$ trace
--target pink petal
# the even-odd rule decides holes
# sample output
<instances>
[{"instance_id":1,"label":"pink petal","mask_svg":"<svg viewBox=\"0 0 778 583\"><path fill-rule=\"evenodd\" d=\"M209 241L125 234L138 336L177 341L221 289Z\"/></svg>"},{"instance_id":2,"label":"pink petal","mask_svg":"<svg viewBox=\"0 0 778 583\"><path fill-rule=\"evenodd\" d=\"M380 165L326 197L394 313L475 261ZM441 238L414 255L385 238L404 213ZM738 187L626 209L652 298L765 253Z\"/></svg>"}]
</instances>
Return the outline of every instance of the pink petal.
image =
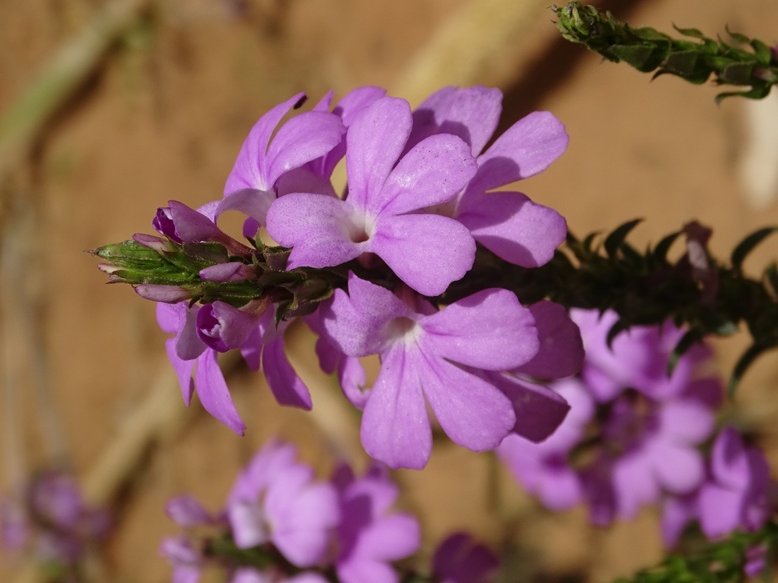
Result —
<instances>
[{"instance_id":1,"label":"pink petal","mask_svg":"<svg viewBox=\"0 0 778 583\"><path fill-rule=\"evenodd\" d=\"M336 290L329 308L324 314L324 328L338 349L348 356L359 357L381 352L388 340L385 330L386 325L395 318L411 318L414 314L407 305L389 290L361 279L350 272L348 287L348 295L341 290Z\"/></svg>"},{"instance_id":2,"label":"pink petal","mask_svg":"<svg viewBox=\"0 0 778 583\"><path fill-rule=\"evenodd\" d=\"M452 441L474 451L483 451L496 448L514 426L516 421L510 400L499 390L481 378L467 372L435 356L422 353L424 368L419 368L418 372L423 384L424 393L442 428Z\"/></svg>"},{"instance_id":3,"label":"pink petal","mask_svg":"<svg viewBox=\"0 0 778 583\"><path fill-rule=\"evenodd\" d=\"M469 88L446 87L429 96L413 113L414 127L409 143L415 144L430 135L441 133L454 134L469 144L473 155L478 155L494 132L498 124L501 111L502 94L499 89L478 86Z\"/></svg>"},{"instance_id":4,"label":"pink petal","mask_svg":"<svg viewBox=\"0 0 778 583\"><path fill-rule=\"evenodd\" d=\"M218 364L215 351L207 349L197 361L197 367L195 375L195 387L200 401L204 408L214 417L226 425L238 435L243 435L246 429L245 425L240 418L231 398L228 388Z\"/></svg>"},{"instance_id":5,"label":"pink petal","mask_svg":"<svg viewBox=\"0 0 778 583\"><path fill-rule=\"evenodd\" d=\"M696 498L679 498L671 497L666 500L663 507L661 519L661 531L663 540L666 547L672 547L676 545L687 524L696 517Z\"/></svg>"},{"instance_id":6,"label":"pink petal","mask_svg":"<svg viewBox=\"0 0 778 583\"><path fill-rule=\"evenodd\" d=\"M747 486L751 473L749 467L747 451L741 435L737 430L731 427L726 427L715 439L711 454L711 469L716 481L724 487L736 490L744 490Z\"/></svg>"},{"instance_id":7,"label":"pink petal","mask_svg":"<svg viewBox=\"0 0 778 583\"><path fill-rule=\"evenodd\" d=\"M306 386L296 373L289 362L284 350L283 336L280 336L264 345L262 353L262 368L269 386L279 404L297 407L308 410L312 408L311 396Z\"/></svg>"},{"instance_id":8,"label":"pink petal","mask_svg":"<svg viewBox=\"0 0 778 583\"><path fill-rule=\"evenodd\" d=\"M292 503L285 506L279 514L272 510L272 501L268 498L268 512L275 527L271 537L274 543L288 560L298 567L312 566L322 561L328 549L331 532L338 525L339 517L337 494L330 483L316 483L306 487L296 494Z\"/></svg>"},{"instance_id":9,"label":"pink petal","mask_svg":"<svg viewBox=\"0 0 778 583\"><path fill-rule=\"evenodd\" d=\"M356 553L362 557L367 557L383 561L396 561L411 555L418 550L420 543L420 527L418 521L410 515L398 514L392 514L378 519L365 531L360 536Z\"/></svg>"},{"instance_id":10,"label":"pink petal","mask_svg":"<svg viewBox=\"0 0 778 583\"><path fill-rule=\"evenodd\" d=\"M179 385L184 403L189 407L194 389L193 381L191 377L195 362L195 360L184 360L179 357L176 350L176 341L174 337L165 341L165 346L168 357L174 369Z\"/></svg>"},{"instance_id":11,"label":"pink petal","mask_svg":"<svg viewBox=\"0 0 778 583\"><path fill-rule=\"evenodd\" d=\"M476 165L467 145L457 137L449 135L434 135L418 144L400 159L396 167L392 170L380 192L372 196L370 209L376 213L400 214L440 204L452 199L469 181L475 175Z\"/></svg>"},{"instance_id":12,"label":"pink petal","mask_svg":"<svg viewBox=\"0 0 778 583\"><path fill-rule=\"evenodd\" d=\"M235 543L238 548L250 548L268 542L269 538L268 525L268 520L262 508L258 502L237 502L228 506L227 513L230 526Z\"/></svg>"},{"instance_id":13,"label":"pink petal","mask_svg":"<svg viewBox=\"0 0 778 583\"><path fill-rule=\"evenodd\" d=\"M266 216L269 208L276 197L272 192L264 191L253 189L238 190L220 201L215 211L216 218L230 210L237 210L256 220L261 225L266 224Z\"/></svg>"},{"instance_id":14,"label":"pink petal","mask_svg":"<svg viewBox=\"0 0 778 583\"><path fill-rule=\"evenodd\" d=\"M333 110L334 114L340 116L344 126L348 129L361 112L386 95L386 90L373 86L365 86L353 90L344 96ZM317 172L321 175L329 177L337 163L346 154L346 142L344 138L341 143L337 146L316 165Z\"/></svg>"},{"instance_id":15,"label":"pink petal","mask_svg":"<svg viewBox=\"0 0 778 583\"><path fill-rule=\"evenodd\" d=\"M184 320L178 331L176 338L176 352L179 358L186 360L192 360L199 357L207 347L202 341L197 333L196 319L199 307L191 308L187 307L184 316Z\"/></svg>"},{"instance_id":16,"label":"pink petal","mask_svg":"<svg viewBox=\"0 0 778 583\"><path fill-rule=\"evenodd\" d=\"M435 296L444 292L450 283L463 277L473 264L475 256L475 243L466 227L454 220L443 216L418 214L387 217L382 217L376 228L372 244L372 250L387 263L394 273L410 287L424 295Z\"/></svg>"},{"instance_id":17,"label":"pink petal","mask_svg":"<svg viewBox=\"0 0 778 583\"><path fill-rule=\"evenodd\" d=\"M341 265L359 256L366 243L354 243L349 236L349 230L352 223L349 217L349 205L338 199L323 195L298 193L286 195L274 201L267 214L267 229L271 237L281 245L292 248L288 264L289 269L302 266L315 267L325 267Z\"/></svg>"},{"instance_id":18,"label":"pink petal","mask_svg":"<svg viewBox=\"0 0 778 583\"><path fill-rule=\"evenodd\" d=\"M526 362L536 354L538 349L538 337L531 312L520 304L514 293L507 290L493 288L478 292L454 303L420 321L425 334L421 341L430 353L466 365L487 370L505 370L514 368Z\"/></svg>"},{"instance_id":19,"label":"pink petal","mask_svg":"<svg viewBox=\"0 0 778 583\"><path fill-rule=\"evenodd\" d=\"M232 170L227 179L224 190L224 195L227 196L237 191L249 189L268 191L275 185L267 180L267 172L265 159L267 148L274 130L283 117L304 98L304 93L298 93L286 101L274 107L261 117L252 128L248 136L242 145Z\"/></svg>"},{"instance_id":20,"label":"pink petal","mask_svg":"<svg viewBox=\"0 0 778 583\"><path fill-rule=\"evenodd\" d=\"M663 487L674 494L687 494L699 486L704 478L704 467L701 455L695 448L672 444L662 441L653 443L649 446L655 475Z\"/></svg>"},{"instance_id":21,"label":"pink petal","mask_svg":"<svg viewBox=\"0 0 778 583\"><path fill-rule=\"evenodd\" d=\"M330 113L311 111L299 115L289 120L278 130L268 148L266 158L266 178L268 185L272 186L284 172L295 169L310 161L323 156L339 144L345 129L339 117Z\"/></svg>"},{"instance_id":22,"label":"pink petal","mask_svg":"<svg viewBox=\"0 0 778 583\"><path fill-rule=\"evenodd\" d=\"M379 195L387 178L403 150L411 129L412 120L409 105L405 100L388 97L383 97L359 114L350 127L347 134L347 144L346 163L349 182L349 191L348 198L356 208L376 209L373 198Z\"/></svg>"},{"instance_id":23,"label":"pink petal","mask_svg":"<svg viewBox=\"0 0 778 583\"><path fill-rule=\"evenodd\" d=\"M361 439L367 453L372 457L385 463L392 468L402 467L420 469L426 465L430 455L432 444L432 436L421 386L421 372L417 353L407 353L403 346L395 346L384 354L380 372L363 413L361 428Z\"/></svg>"},{"instance_id":24,"label":"pink petal","mask_svg":"<svg viewBox=\"0 0 778 583\"><path fill-rule=\"evenodd\" d=\"M672 400L662 405L659 411L659 415L662 434L667 436L680 444L696 445L708 438L714 429L715 421L713 412L705 406L697 402L688 400Z\"/></svg>"},{"instance_id":25,"label":"pink petal","mask_svg":"<svg viewBox=\"0 0 778 583\"><path fill-rule=\"evenodd\" d=\"M546 168L564 152L567 146L568 138L563 125L549 112L538 111L525 116L500 136L486 152L478 158L479 170L469 188L476 190L484 191L535 175Z\"/></svg>"},{"instance_id":26,"label":"pink petal","mask_svg":"<svg viewBox=\"0 0 778 583\"><path fill-rule=\"evenodd\" d=\"M159 327L166 333L177 333L185 317L186 305L183 303L176 304L156 303L156 316Z\"/></svg>"},{"instance_id":27,"label":"pink petal","mask_svg":"<svg viewBox=\"0 0 778 583\"><path fill-rule=\"evenodd\" d=\"M562 423L570 410L570 406L565 399L553 391L541 385L524 382L502 375L495 374L488 377L512 402L516 421L513 431L524 438L536 443L544 441L555 432Z\"/></svg>"},{"instance_id":28,"label":"pink petal","mask_svg":"<svg viewBox=\"0 0 778 583\"><path fill-rule=\"evenodd\" d=\"M584 358L584 349L579 329L569 316L567 309L560 305L549 301L542 301L528 307L535 321L539 339L539 349L536 355L529 361L519 367L516 371L542 379L557 379L567 377L579 372Z\"/></svg>"},{"instance_id":29,"label":"pink petal","mask_svg":"<svg viewBox=\"0 0 778 583\"><path fill-rule=\"evenodd\" d=\"M618 503L618 513L621 518L633 518L641 506L658 500L660 493L656 479L652 473L652 467L644 452L639 451L623 456L614 462L612 471L613 479L613 486L615 490Z\"/></svg>"},{"instance_id":30,"label":"pink petal","mask_svg":"<svg viewBox=\"0 0 778 583\"><path fill-rule=\"evenodd\" d=\"M567 232L566 220L556 210L532 202L526 195L516 192L488 192L468 190L460 201L457 218L470 229L475 239L505 261L525 267L537 267L543 265L552 259L555 251L565 239Z\"/></svg>"},{"instance_id":31,"label":"pink petal","mask_svg":"<svg viewBox=\"0 0 778 583\"><path fill-rule=\"evenodd\" d=\"M399 578L397 572L389 565L383 562L366 558L359 557L355 559L337 564L336 569L338 580L342 583L362 583L366 582L375 583L398 583Z\"/></svg>"},{"instance_id":32,"label":"pink petal","mask_svg":"<svg viewBox=\"0 0 778 583\"><path fill-rule=\"evenodd\" d=\"M736 492L711 484L706 484L701 490L699 496L699 519L701 528L708 538L715 538L728 534L740 526L742 507L742 496L740 492Z\"/></svg>"},{"instance_id":33,"label":"pink petal","mask_svg":"<svg viewBox=\"0 0 778 583\"><path fill-rule=\"evenodd\" d=\"M583 494L579 476L573 469L565 465L544 464L543 471L540 477L540 483L536 493L546 508L555 511L567 510L580 502Z\"/></svg>"}]
</instances>

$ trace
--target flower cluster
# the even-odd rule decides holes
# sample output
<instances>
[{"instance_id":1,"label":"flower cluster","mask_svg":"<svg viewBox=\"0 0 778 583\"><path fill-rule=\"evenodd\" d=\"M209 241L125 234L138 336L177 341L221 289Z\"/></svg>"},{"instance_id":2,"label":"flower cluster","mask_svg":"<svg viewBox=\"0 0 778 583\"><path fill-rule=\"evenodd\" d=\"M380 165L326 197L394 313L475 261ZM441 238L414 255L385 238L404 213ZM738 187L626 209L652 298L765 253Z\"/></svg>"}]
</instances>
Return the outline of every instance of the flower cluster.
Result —
<instances>
[{"instance_id":1,"label":"flower cluster","mask_svg":"<svg viewBox=\"0 0 778 583\"><path fill-rule=\"evenodd\" d=\"M495 137L502 97L498 90L480 87L440 89L413 112L408 103L372 86L353 90L331 109L329 94L311 110L282 121L303 99L298 94L261 117L249 134L228 177L223 198L196 210L174 200L158 211L152 223L161 236L136 235L131 260L123 247L103 268L115 281L130 281L142 296L159 302L158 323L168 334L167 351L177 373L186 404L196 392L205 409L240 435L245 430L218 365L217 353L238 349L251 369L262 369L279 404L312 408L310 393L285 356L283 336L291 317L302 316L319 335L318 352L323 370L338 373L346 397L363 412L362 441L369 454L393 467L423 468L429 458L432 441L431 409L444 432L455 442L476 452L494 449L511 432L538 442L552 433L568 412L567 402L538 382L575 373L582 358L581 338L564 309L547 301L524 307L512 291L490 287L451 302L441 295L474 266L477 244L504 261L530 269L547 263L567 234L565 220L553 209L534 203L524 193L494 190L544 170L566 149L567 139L563 126L548 112L534 112ZM218 216L229 210L244 212L243 244L217 227ZM359 358L377 354L382 367L373 386L368 388ZM337 195L330 178L335 166L344 156L348 183L343 196ZM163 265L150 256L136 253L156 253L167 260ZM268 235L278 246L266 245Z\"/></svg>"},{"instance_id":2,"label":"flower cluster","mask_svg":"<svg viewBox=\"0 0 778 583\"><path fill-rule=\"evenodd\" d=\"M186 534L165 539L161 552L173 563L175 583L192 583L199 580L205 567L213 566L226 570L232 583L282 582L324 583L334 576L343 583L396 582L401 577L392 563L413 554L420 545L420 525L412 515L391 510L400 492L384 470L375 465L358 478L347 465L338 467L329 481L317 481L310 467L297 460L293 445L272 441L259 452L237 478L223 511L212 515L190 496L177 497L168 503L167 514L186 530ZM471 573L470 582L485 581L497 566L496 558L485 548L475 544L466 534L460 533L444 542L435 556L435 581L454 583L462 580L458 573Z\"/></svg>"},{"instance_id":3,"label":"flower cluster","mask_svg":"<svg viewBox=\"0 0 778 583\"><path fill-rule=\"evenodd\" d=\"M95 545L108 535L111 520L107 511L87 505L75 480L67 473L52 470L37 475L26 488L22 504L9 498L0 502L0 546L12 551L31 552L41 562L66 571L76 568L91 546Z\"/></svg>"},{"instance_id":4,"label":"flower cluster","mask_svg":"<svg viewBox=\"0 0 778 583\"><path fill-rule=\"evenodd\" d=\"M758 529L767 519L769 477L764 456L757 448L746 446L736 429L728 428L715 435L715 414L721 402L721 384L705 372L711 353L703 344L692 347L679 360L670 375L667 370L670 355L683 333L669 324L659 327L634 327L616 337L608 347L607 335L617 319L616 314L574 310L572 316L580 328L587 355L579 378L562 380L553 387L570 403L571 411L558 430L542 444L533 444L510 437L499 448L500 455L519 482L551 509L561 510L585 501L595 524L606 525L619 518L632 518L643 505L664 501L663 535L667 545L674 545L688 521L698 519L706 535L713 538L740 528ZM709 460L703 453L713 438Z\"/></svg>"}]
</instances>

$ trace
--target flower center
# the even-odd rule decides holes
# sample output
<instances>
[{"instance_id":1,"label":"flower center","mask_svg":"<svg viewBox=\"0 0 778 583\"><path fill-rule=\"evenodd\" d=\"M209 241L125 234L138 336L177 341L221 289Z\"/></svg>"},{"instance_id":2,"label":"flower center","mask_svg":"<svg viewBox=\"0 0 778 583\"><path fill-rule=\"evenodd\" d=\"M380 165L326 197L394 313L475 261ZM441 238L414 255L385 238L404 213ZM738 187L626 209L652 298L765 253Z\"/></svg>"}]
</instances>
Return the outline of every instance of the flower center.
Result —
<instances>
[{"instance_id":1,"label":"flower center","mask_svg":"<svg viewBox=\"0 0 778 583\"><path fill-rule=\"evenodd\" d=\"M371 238L375 231L375 223L374 219L363 212L355 209L350 213L348 224L346 226L346 235L351 242L357 244L366 242Z\"/></svg>"},{"instance_id":2,"label":"flower center","mask_svg":"<svg viewBox=\"0 0 778 583\"><path fill-rule=\"evenodd\" d=\"M417 338L420 328L416 321L406 317L400 317L392 320L386 325L386 335L396 342L402 342L409 343Z\"/></svg>"}]
</instances>

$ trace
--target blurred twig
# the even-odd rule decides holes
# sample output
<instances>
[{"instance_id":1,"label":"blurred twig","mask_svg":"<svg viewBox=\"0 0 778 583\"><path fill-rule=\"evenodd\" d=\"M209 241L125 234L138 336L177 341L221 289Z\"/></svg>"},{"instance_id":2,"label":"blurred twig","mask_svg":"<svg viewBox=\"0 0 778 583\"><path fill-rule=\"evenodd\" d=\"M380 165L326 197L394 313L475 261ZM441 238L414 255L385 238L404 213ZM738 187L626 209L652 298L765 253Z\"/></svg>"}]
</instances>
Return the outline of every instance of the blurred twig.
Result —
<instances>
[{"instance_id":1,"label":"blurred twig","mask_svg":"<svg viewBox=\"0 0 778 583\"><path fill-rule=\"evenodd\" d=\"M548 0L468 0L431 36L428 43L417 54L391 89L390 93L402 96L413 104L418 104L429 94L446 85L469 85L478 84L504 86L514 80L522 59L534 44L522 41L542 22L548 22L548 39L556 38L550 16L544 15L549 4Z\"/></svg>"},{"instance_id":2,"label":"blurred twig","mask_svg":"<svg viewBox=\"0 0 778 583\"><path fill-rule=\"evenodd\" d=\"M40 136L41 130L82 85L120 34L132 24L139 13L150 4L150 0L112 0L84 27L81 32L60 48L50 62L44 66L29 85L0 117L0 184L5 183L15 168L23 162ZM0 207L4 206L4 201L0 199Z\"/></svg>"}]
</instances>

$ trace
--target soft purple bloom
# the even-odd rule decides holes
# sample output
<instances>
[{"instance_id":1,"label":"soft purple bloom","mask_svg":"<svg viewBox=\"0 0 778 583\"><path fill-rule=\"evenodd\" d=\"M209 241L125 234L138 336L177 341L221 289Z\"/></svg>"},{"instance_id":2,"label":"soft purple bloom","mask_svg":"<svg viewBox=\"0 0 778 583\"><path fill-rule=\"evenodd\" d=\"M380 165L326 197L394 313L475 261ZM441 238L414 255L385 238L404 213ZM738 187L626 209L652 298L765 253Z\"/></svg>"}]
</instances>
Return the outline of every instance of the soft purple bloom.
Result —
<instances>
[{"instance_id":1,"label":"soft purple bloom","mask_svg":"<svg viewBox=\"0 0 778 583\"><path fill-rule=\"evenodd\" d=\"M511 370L527 362L537 353L539 340L530 311L521 306L512 292L498 289L483 290L437 311L423 299L406 289L402 299L386 289L360 279L352 274L349 279L348 292L336 291L324 327L341 352L350 357L380 354L381 370L364 409L361 434L363 445L369 454L393 467L421 468L427 463L431 449L431 430L426 407L428 403L445 432L455 442L476 452L495 448L515 424L515 417L510 400L492 384L479 376L478 372Z\"/></svg>"},{"instance_id":2,"label":"soft purple bloom","mask_svg":"<svg viewBox=\"0 0 778 583\"><path fill-rule=\"evenodd\" d=\"M709 359L712 353L706 346L699 344L687 351L677 364L671 376L667 374L668 359L671 352L683 335L682 331L668 323L662 326L634 326L616 336L609 347L607 343L608 332L617 320L616 312L609 311L601 314L594 310L572 309L571 316L580 328L586 352L586 359L582 371L583 380L599 401L609 401L628 387L636 390L651 398L671 397L684 391L701 363ZM718 405L718 396L711 405Z\"/></svg>"},{"instance_id":3,"label":"soft purple bloom","mask_svg":"<svg viewBox=\"0 0 778 583\"><path fill-rule=\"evenodd\" d=\"M89 506L84 500L78 485L72 476L60 471L46 471L33 478L24 493L25 506L5 499L0 506L0 545L12 550L32 549L41 561L73 565L82 559L89 546L98 543L107 536L110 528L110 516L105 510Z\"/></svg>"},{"instance_id":4,"label":"soft purple bloom","mask_svg":"<svg viewBox=\"0 0 778 583\"><path fill-rule=\"evenodd\" d=\"M743 568L743 574L749 578L755 578L763 572L767 566L768 562L768 558L769 548L767 544L759 544L747 550L745 554L745 564Z\"/></svg>"},{"instance_id":5,"label":"soft purple bloom","mask_svg":"<svg viewBox=\"0 0 778 583\"><path fill-rule=\"evenodd\" d=\"M175 334L165 342L167 354L176 373L184 402L188 406L195 390L206 411L241 436L245 431L245 426L234 405L216 357L216 351L206 346L197 334L195 323L200 306L189 307L186 303L170 304L158 303L157 308L157 321L162 331Z\"/></svg>"},{"instance_id":6,"label":"soft purple bloom","mask_svg":"<svg viewBox=\"0 0 778 583\"><path fill-rule=\"evenodd\" d=\"M372 252L385 261L395 274L412 288L426 295L439 295L452 282L459 279L472 267L475 251L474 241L463 225L449 218L419 211L449 201L475 174L475 163L466 144L458 138L448 135L431 136L401 156L411 131L412 120L409 106L404 100L383 97L362 111L348 129L346 160L348 179L348 194L346 200L314 193L291 193L274 201L267 215L268 233L281 245L292 248L288 268L337 266Z\"/></svg>"},{"instance_id":7,"label":"soft purple bloom","mask_svg":"<svg viewBox=\"0 0 778 583\"><path fill-rule=\"evenodd\" d=\"M437 583L487 583L493 580L500 565L499 560L495 554L486 547L478 543L467 533L460 532L448 536L436 549L433 559L433 575Z\"/></svg>"},{"instance_id":8,"label":"soft purple bloom","mask_svg":"<svg viewBox=\"0 0 778 583\"><path fill-rule=\"evenodd\" d=\"M293 447L272 442L254 457L250 465L239 475L228 500L227 513L234 540L239 548L248 548L265 543L272 542L291 563L299 567L309 567L319 563L325 559L330 538L340 519L337 494L332 484L314 481L311 468L296 461Z\"/></svg>"},{"instance_id":9,"label":"soft purple bloom","mask_svg":"<svg viewBox=\"0 0 778 583\"><path fill-rule=\"evenodd\" d=\"M555 509L567 508L583 500L589 505L592 522L608 525L614 518L632 518L643 505L655 502L665 495L681 498L694 492L705 479L704 459L700 447L710 436L714 427L714 411L720 400L721 385L712 378L697 378L699 367L709 353L704 347L695 347L684 355L670 377L666 372L670 351L683 333L669 325L658 327L636 327L616 337L610 349L606 343L607 332L616 320L616 315L573 310L573 319L579 324L586 352L581 381L573 378L552 385L571 406L571 411L558 430L544 442L536 445L514 437L505 440L499 452L518 480L530 491L538 495L546 506Z\"/></svg>"},{"instance_id":10,"label":"soft purple bloom","mask_svg":"<svg viewBox=\"0 0 778 583\"><path fill-rule=\"evenodd\" d=\"M583 490L580 478L567 457L583 437L586 429L594 414L594 402L583 385L577 379L568 379L554 383L554 390L570 405L570 411L555 432L541 443L533 443L517 435L508 435L497 450L499 456L516 478L528 492L537 495L545 506L553 510L565 510L581 502Z\"/></svg>"},{"instance_id":11,"label":"soft purple bloom","mask_svg":"<svg viewBox=\"0 0 778 583\"><path fill-rule=\"evenodd\" d=\"M31 536L31 529L23 509L20 504L16 503L10 499L0 499L0 547L15 551L22 549L27 543Z\"/></svg>"},{"instance_id":12,"label":"soft purple bloom","mask_svg":"<svg viewBox=\"0 0 778 583\"><path fill-rule=\"evenodd\" d=\"M166 514L177 524L185 528L205 525L218 524L220 521L218 517L214 516L203 507L198 500L188 495L181 495L168 501L165 508Z\"/></svg>"},{"instance_id":13,"label":"soft purple bloom","mask_svg":"<svg viewBox=\"0 0 778 583\"><path fill-rule=\"evenodd\" d=\"M288 324L280 323L277 328L274 322L275 309L260 301L251 302L239 309L220 301L202 306L189 306L184 303L169 305L159 303L157 309L158 322L163 331L176 335L165 342L168 356L176 371L185 403L189 404L194 389L207 412L239 434L243 434L245 426L236 410L217 360L216 353L239 349L250 368L257 370L262 367L271 390L279 404L310 409L312 405L309 391L292 367L285 353L283 332Z\"/></svg>"},{"instance_id":14,"label":"soft purple bloom","mask_svg":"<svg viewBox=\"0 0 778 583\"><path fill-rule=\"evenodd\" d=\"M190 540L184 536L168 537L164 539L160 547L160 552L173 566L173 572L172 583L196 583L200 580L201 574L201 570L205 562L204 558L199 551L195 549Z\"/></svg>"},{"instance_id":15,"label":"soft purple bloom","mask_svg":"<svg viewBox=\"0 0 778 583\"><path fill-rule=\"evenodd\" d=\"M261 571L248 567L244 567L236 570L230 579L230 583L329 583L328 579L316 572L302 572L292 576L289 576L279 571L267 570Z\"/></svg>"},{"instance_id":16,"label":"soft purple bloom","mask_svg":"<svg viewBox=\"0 0 778 583\"><path fill-rule=\"evenodd\" d=\"M429 136L442 133L456 135L469 144L478 166L477 172L458 196L438 208L439 212L457 219L469 229L475 240L506 261L526 267L536 267L550 261L555 250L564 240L567 230L565 219L551 208L537 204L520 192L490 192L497 188L534 175L542 171L565 151L568 139L562 124L549 112L533 112L517 122L495 140L489 148L483 150L497 127L501 110L502 95L499 90L477 86L468 88L445 87L432 95L413 113L414 123L409 145Z\"/></svg>"},{"instance_id":17,"label":"soft purple bloom","mask_svg":"<svg viewBox=\"0 0 778 583\"><path fill-rule=\"evenodd\" d=\"M738 529L753 531L763 526L769 517L771 509L770 498L771 483L767 461L762 451L756 447L745 444L740 432L729 426L717 435L708 462L707 478L696 491L685 497L671 498L665 503L662 527L664 541L669 547L676 543L686 525L693 520L698 520L704 534L711 539L725 536Z\"/></svg>"},{"instance_id":18,"label":"soft purple bloom","mask_svg":"<svg viewBox=\"0 0 778 583\"><path fill-rule=\"evenodd\" d=\"M412 515L390 511L398 495L398 489L389 479L387 473L379 467L373 467L362 478L355 478L349 467L341 467L334 480L340 493L342 518L338 530L339 551L335 563L338 579L343 583L360 583L368 581L375 583L395 583L400 579L389 563L410 556L418 549L420 542L419 523Z\"/></svg>"},{"instance_id":19,"label":"soft purple bloom","mask_svg":"<svg viewBox=\"0 0 778 583\"><path fill-rule=\"evenodd\" d=\"M340 143L345 128L339 116L322 111L304 112L290 119L279 127L282 118L304 101L305 95L299 93L268 111L255 124L241 147L234 166L227 179L223 194L228 197L245 190L255 191L258 196L275 196L274 189L279 178L288 172L324 156Z\"/></svg>"},{"instance_id":20,"label":"soft purple bloom","mask_svg":"<svg viewBox=\"0 0 778 583\"><path fill-rule=\"evenodd\" d=\"M255 123L241 147L233 168L228 177L224 189L224 199L218 214L230 209L240 210L248 215L243 231L248 238L254 237L259 227L265 224L268 207L278 195L294 191L302 185L306 191L326 193L333 192L327 176L320 175L308 166L324 157L341 143L345 129L339 116L320 109L299 114L281 125L281 120L294 108L299 107L306 99L303 93L299 93L268 111Z\"/></svg>"},{"instance_id":21,"label":"soft purple bloom","mask_svg":"<svg viewBox=\"0 0 778 583\"><path fill-rule=\"evenodd\" d=\"M533 442L542 442L555 432L568 414L570 406L558 393L539 382L567 377L580 370L583 359L583 347L578 327L570 318L565 308L550 301L541 301L529 307L536 326L539 339L539 350L532 359L509 373L484 372L483 376L511 399L516 420L513 432L520 436Z\"/></svg>"},{"instance_id":22,"label":"soft purple bloom","mask_svg":"<svg viewBox=\"0 0 778 583\"><path fill-rule=\"evenodd\" d=\"M223 210L221 204L217 201L208 204L197 210L193 209L182 203L174 200L170 200L167 207L160 208L152 222L155 229L170 239L178 243L216 242L221 244L234 255L248 255L252 252L250 248L237 241L222 231L216 224L216 220Z\"/></svg>"}]
</instances>

